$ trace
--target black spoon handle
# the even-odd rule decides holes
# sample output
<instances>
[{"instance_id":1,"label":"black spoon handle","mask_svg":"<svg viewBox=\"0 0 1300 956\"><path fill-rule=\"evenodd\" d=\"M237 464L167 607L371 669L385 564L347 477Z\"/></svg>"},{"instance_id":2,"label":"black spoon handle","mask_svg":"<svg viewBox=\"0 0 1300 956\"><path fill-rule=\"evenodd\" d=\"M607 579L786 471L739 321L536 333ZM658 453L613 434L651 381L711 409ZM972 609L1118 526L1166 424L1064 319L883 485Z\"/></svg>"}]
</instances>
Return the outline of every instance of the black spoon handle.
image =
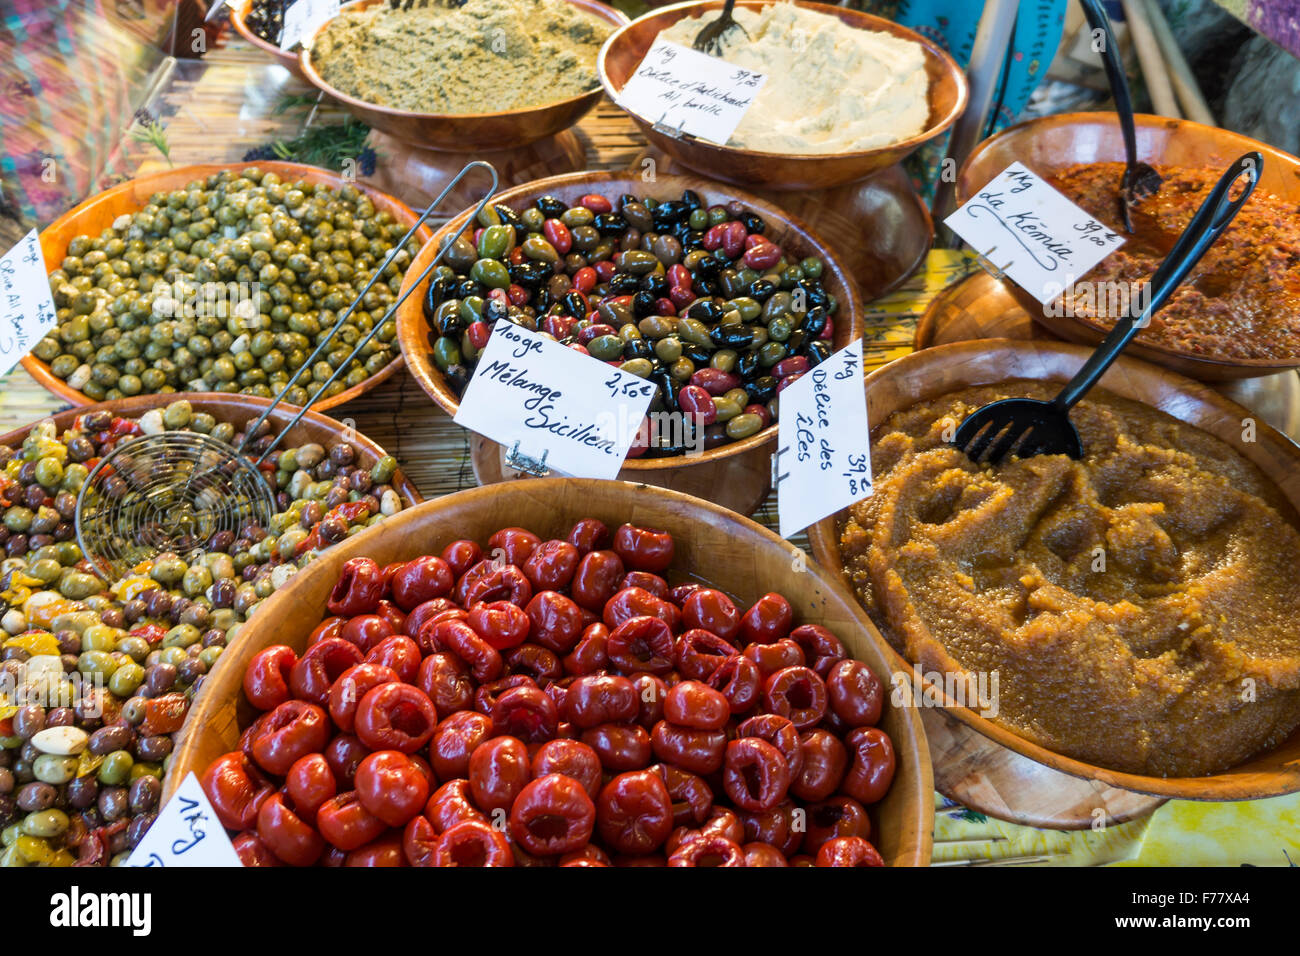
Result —
<instances>
[{"instance_id":1,"label":"black spoon handle","mask_svg":"<svg viewBox=\"0 0 1300 956\"><path fill-rule=\"evenodd\" d=\"M1092 29L1104 31L1102 57L1109 84L1119 117L1125 148L1128 168L1132 168L1137 162L1135 127L1132 102L1125 71L1109 18L1104 9L1101 0L1081 0L1083 11Z\"/></svg>"},{"instance_id":2,"label":"black spoon handle","mask_svg":"<svg viewBox=\"0 0 1300 956\"><path fill-rule=\"evenodd\" d=\"M1219 238L1251 195L1262 171L1263 157L1259 152L1251 152L1242 156L1226 170L1150 280L1145 291L1146 305L1138 316L1130 314L1119 320L1094 352L1056 398L1053 403L1063 411L1067 411L1098 381L1128 343L1163 305L1201 259L1206 250ZM1230 198L1231 188L1243 176L1250 177L1235 201Z\"/></svg>"}]
</instances>

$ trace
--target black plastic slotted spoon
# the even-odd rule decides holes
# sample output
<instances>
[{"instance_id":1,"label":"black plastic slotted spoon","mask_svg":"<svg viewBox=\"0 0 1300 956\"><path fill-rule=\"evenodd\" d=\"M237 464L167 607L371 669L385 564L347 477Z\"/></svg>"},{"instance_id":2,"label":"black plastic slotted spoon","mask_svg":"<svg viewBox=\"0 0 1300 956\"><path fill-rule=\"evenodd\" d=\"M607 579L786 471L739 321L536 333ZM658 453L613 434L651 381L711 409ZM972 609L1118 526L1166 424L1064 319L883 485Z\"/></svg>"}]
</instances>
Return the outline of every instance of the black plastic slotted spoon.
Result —
<instances>
[{"instance_id":1,"label":"black plastic slotted spoon","mask_svg":"<svg viewBox=\"0 0 1300 956\"><path fill-rule=\"evenodd\" d=\"M1134 231L1130 209L1140 201L1156 194L1163 184L1163 179L1153 167L1137 160L1135 126L1132 102L1124 66L1109 18L1100 0L1080 0L1083 11L1093 31L1101 31L1103 35L1102 58L1121 127L1126 155L1126 166L1121 180L1118 206L1126 231L1131 235Z\"/></svg>"},{"instance_id":2,"label":"black plastic slotted spoon","mask_svg":"<svg viewBox=\"0 0 1300 956\"><path fill-rule=\"evenodd\" d=\"M1069 418L1069 410L1094 386L1140 329L1146 326L1235 217L1250 196L1260 176L1263 159L1259 152L1248 153L1233 163L1216 184L1147 285L1146 305L1137 317L1131 313L1120 320L1052 402L1026 398L1003 399L981 407L966 418L958 428L951 443L977 462L996 463L1014 450L1020 458L1043 454L1065 454L1077 460L1083 456L1082 440ZM1236 200L1231 198L1232 187L1243 176L1249 177Z\"/></svg>"}]
</instances>

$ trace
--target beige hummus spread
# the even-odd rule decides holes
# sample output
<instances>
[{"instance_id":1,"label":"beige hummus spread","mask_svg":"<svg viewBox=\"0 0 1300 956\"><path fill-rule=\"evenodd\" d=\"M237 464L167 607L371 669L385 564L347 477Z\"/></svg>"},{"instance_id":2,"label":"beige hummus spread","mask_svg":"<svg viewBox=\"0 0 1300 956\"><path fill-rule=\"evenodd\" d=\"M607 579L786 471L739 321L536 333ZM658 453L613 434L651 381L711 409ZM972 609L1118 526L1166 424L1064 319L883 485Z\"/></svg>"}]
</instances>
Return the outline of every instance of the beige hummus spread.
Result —
<instances>
[{"instance_id":1,"label":"beige hummus spread","mask_svg":"<svg viewBox=\"0 0 1300 956\"><path fill-rule=\"evenodd\" d=\"M736 66L766 74L766 81L727 144L757 151L809 154L843 153L881 147L916 136L927 128L929 119L928 82L922 45L881 32L851 28L836 17L785 3L775 3L758 10L736 8L734 18L745 30L733 28L723 33L720 57ZM700 17L683 19L659 34L659 38L690 47L702 27L718 15L712 10Z\"/></svg>"}]
</instances>

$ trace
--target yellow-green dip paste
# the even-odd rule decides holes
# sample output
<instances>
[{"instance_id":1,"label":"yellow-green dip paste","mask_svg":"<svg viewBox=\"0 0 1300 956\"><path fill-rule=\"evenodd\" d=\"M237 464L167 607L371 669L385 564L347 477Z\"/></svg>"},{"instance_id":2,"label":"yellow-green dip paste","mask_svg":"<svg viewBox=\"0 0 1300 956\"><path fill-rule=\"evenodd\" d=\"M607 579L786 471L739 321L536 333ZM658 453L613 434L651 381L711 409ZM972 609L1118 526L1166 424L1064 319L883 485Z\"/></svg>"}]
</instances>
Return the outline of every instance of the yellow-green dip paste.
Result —
<instances>
[{"instance_id":1,"label":"yellow-green dip paste","mask_svg":"<svg viewBox=\"0 0 1300 956\"><path fill-rule=\"evenodd\" d=\"M944 441L944 433L987 402L1016 395L1050 400L1060 386L1024 381L954 391L893 414L872 430L873 495L853 506L839 538L846 572L858 597L890 642L926 672L998 676L997 723L1057 753L1117 770L1161 776L1196 776L1224 770L1285 739L1300 722L1300 539L1294 510L1267 476L1226 442L1149 406L1095 389L1070 413L1086 448L1083 460L1043 455L980 466Z\"/></svg>"},{"instance_id":2,"label":"yellow-green dip paste","mask_svg":"<svg viewBox=\"0 0 1300 956\"><path fill-rule=\"evenodd\" d=\"M600 85L594 63L602 43L613 32L614 26L562 0L469 0L460 8L430 4L396 11L384 3L362 11L345 11L319 33L310 56L315 67L327 84L363 102L414 112L446 114L486 113L538 106L583 94Z\"/></svg>"}]
</instances>

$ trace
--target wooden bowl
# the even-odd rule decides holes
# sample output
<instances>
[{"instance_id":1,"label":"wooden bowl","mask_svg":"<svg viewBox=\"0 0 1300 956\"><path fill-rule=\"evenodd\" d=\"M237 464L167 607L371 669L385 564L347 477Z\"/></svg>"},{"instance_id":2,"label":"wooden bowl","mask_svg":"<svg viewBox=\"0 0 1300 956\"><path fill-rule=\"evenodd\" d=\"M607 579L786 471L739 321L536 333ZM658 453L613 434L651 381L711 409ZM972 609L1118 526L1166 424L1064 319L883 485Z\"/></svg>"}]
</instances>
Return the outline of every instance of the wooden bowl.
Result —
<instances>
[{"instance_id":1,"label":"wooden bowl","mask_svg":"<svg viewBox=\"0 0 1300 956\"><path fill-rule=\"evenodd\" d=\"M234 30L248 42L262 51L277 63L287 69L298 79L306 81L306 77L302 71L297 54L283 50L277 45L269 42L256 35L248 25L246 19L252 9L255 0L237 0L229 5L229 18Z\"/></svg>"},{"instance_id":2,"label":"wooden bowl","mask_svg":"<svg viewBox=\"0 0 1300 956\"><path fill-rule=\"evenodd\" d=\"M135 418L152 409L162 408L182 398L190 402L195 412L208 412L220 422L225 421L242 426L256 420L271 403L268 399L250 395L203 392L165 395L140 395L67 409L49 417L60 431L70 427L75 417L103 410L118 416ZM344 439L358 452L358 465L370 466L386 455L385 450L370 439L331 417L310 410L287 434L286 443L293 446L314 442L327 447ZM399 467L390 483L408 505L420 504L424 498ZM281 429L297 411L295 407L282 405L274 410L268 420L276 430ZM36 422L25 427L0 435L0 445L19 446Z\"/></svg>"},{"instance_id":3,"label":"wooden bowl","mask_svg":"<svg viewBox=\"0 0 1300 956\"><path fill-rule=\"evenodd\" d=\"M549 193L570 204L586 193L680 195L685 189L695 190L708 205L738 200L766 220L769 234L776 242L821 258L824 264L823 283L839 304L835 317L834 345L836 350L861 337L863 331L862 308L856 285L833 253L803 222L755 196L696 177L658 176L650 189L637 172L601 172L589 171L539 180L498 194L493 202L522 207ZM460 400L431 359L427 335L430 330L422 312L423 288L408 298L398 311L398 340L413 376L434 402L451 416L455 416ZM766 446L777 437L776 423L756 434L690 458L628 459L619 476L655 484L670 481L672 474L755 452L766 459ZM442 239L453 234L473 211L469 209L442 227L422 248L405 275L403 293L436 256Z\"/></svg>"},{"instance_id":4,"label":"wooden bowl","mask_svg":"<svg viewBox=\"0 0 1300 956\"><path fill-rule=\"evenodd\" d=\"M957 202L962 204L1016 160L1045 178L1078 163L1125 162L1122 134L1114 112L1082 112L1049 116L1013 125L976 146L959 172L956 187ZM1138 160L1164 166L1221 169L1248 151L1259 151L1264 157L1259 188L1294 206L1300 203L1300 159L1245 135L1185 120L1151 115L1136 115ZM1141 336L1126 347L1125 354L1142 358L1200 380L1218 381L1267 375L1300 366L1300 354L1291 359L1252 359L1216 358L1143 341ZM1110 329L1082 317L1047 315L1042 304L1010 279L1004 283L1031 316L1059 337L1083 344L1098 344Z\"/></svg>"},{"instance_id":5,"label":"wooden bowl","mask_svg":"<svg viewBox=\"0 0 1300 956\"><path fill-rule=\"evenodd\" d=\"M795 5L835 17L855 28L884 32L916 43L924 48L929 79L930 120L928 128L921 134L888 146L865 150L827 154L778 153L722 146L688 136L669 135L654 128L655 117L646 118L628 110L630 116L653 145L691 169L710 177L738 184L777 190L823 189L865 179L880 170L898 163L922 144L946 131L964 111L969 89L963 72L946 52L926 37L885 19L847 8L796 0ZM725 0L695 0L651 11L612 35L599 53L597 65L605 90L614 101L661 32L683 18L721 10ZM738 7L760 9L777 0L739 0Z\"/></svg>"},{"instance_id":6,"label":"wooden bowl","mask_svg":"<svg viewBox=\"0 0 1300 956\"><path fill-rule=\"evenodd\" d=\"M574 125L599 102L603 91L597 87L588 92L544 105L504 111L467 114L420 113L366 102L339 91L324 80L313 65L309 40L299 54L299 68L307 81L338 101L357 117L370 126L401 141L426 149L462 152L518 147L555 134ZM583 11L620 28L629 21L622 13L595 0L566 0ZM389 0L355 0L344 5L343 10L362 10L386 4Z\"/></svg>"},{"instance_id":7,"label":"wooden bowl","mask_svg":"<svg viewBox=\"0 0 1300 956\"><path fill-rule=\"evenodd\" d=\"M880 422L894 412L954 390L1020 378L1064 383L1075 373L1092 350L1072 344L986 339L932 347L902 358L871 373L865 380L869 421ZM1206 431L1233 447L1269 477L1293 506L1300 511L1300 447L1263 422L1257 422L1255 441L1243 441L1242 420L1256 416L1205 385L1142 361L1121 357L1102 380L1102 386L1114 394L1143 402ZM1192 778L1166 778L1115 771L1054 753L946 698L945 709L962 723L994 742L1053 770L1127 790L1167 797L1204 800L1257 799L1300 791L1300 729L1278 746L1222 773ZM818 562L848 588L840 557L838 528L843 512L809 528L809 539ZM911 663L892 650L895 668L911 670Z\"/></svg>"},{"instance_id":8,"label":"wooden bowl","mask_svg":"<svg viewBox=\"0 0 1300 956\"><path fill-rule=\"evenodd\" d=\"M350 182L335 173L305 164L269 161L220 164L199 164L173 168L144 175L117 185L85 200L62 215L40 233L42 252L49 272L57 269L65 256L70 240L81 235L97 236L122 214L136 212L145 206L153 194L182 187L187 183L224 170L240 170L252 167L274 172L289 181L301 179L307 182L338 188L351 184L369 196L377 211L388 212L396 222L408 228L418 220L417 214L399 200L358 182ZM43 387L74 405L90 405L95 400L69 386L51 372L47 363L29 354L22 359L22 365ZM401 367L402 359L399 354L385 367L359 384L315 403L312 408L323 411L346 403L377 386ZM432 230L423 225L416 236L427 239Z\"/></svg>"},{"instance_id":9,"label":"wooden bowl","mask_svg":"<svg viewBox=\"0 0 1300 956\"><path fill-rule=\"evenodd\" d=\"M236 747L241 727L252 717L241 690L243 674L250 659L265 647L283 642L301 652L312 629L325 615L325 601L345 560L364 555L384 564L438 551L452 540L462 537L482 541L502 526L524 526L544 537L563 536L579 517L596 517L612 527L629 522L666 529L676 537L675 569L721 588L746 605L770 589L787 595L800 623L820 623L833 631L852 653L885 679L896 666L886 644L854 601L822 570L810 566L804 574L789 572L801 551L762 527L704 501L670 491L623 482L570 479L541 479L459 492L406 511L330 549L260 607L208 677L180 733L167 784L169 793L192 771L200 775L212 760ZM890 865L927 865L930 856L933 815L932 780L927 746L916 710L889 706L881 723L897 750L898 768L891 790L882 802L873 806L873 840Z\"/></svg>"}]
</instances>

